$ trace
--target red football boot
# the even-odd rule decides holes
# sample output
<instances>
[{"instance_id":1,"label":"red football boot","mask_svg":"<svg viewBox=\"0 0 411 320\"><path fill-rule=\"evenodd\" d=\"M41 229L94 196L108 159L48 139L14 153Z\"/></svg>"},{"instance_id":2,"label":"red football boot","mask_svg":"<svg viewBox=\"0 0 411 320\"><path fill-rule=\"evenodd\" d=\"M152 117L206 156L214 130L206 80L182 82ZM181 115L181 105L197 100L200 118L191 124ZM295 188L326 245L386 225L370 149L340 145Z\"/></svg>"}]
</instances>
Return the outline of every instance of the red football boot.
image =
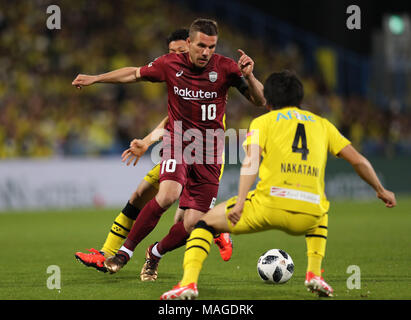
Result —
<instances>
[{"instance_id":1,"label":"red football boot","mask_svg":"<svg viewBox=\"0 0 411 320\"><path fill-rule=\"evenodd\" d=\"M89 253L75 252L75 258L79 261L85 265L89 267L92 267L102 272L107 272L107 270L104 266L104 261L107 259L104 257L104 253L93 248L87 250L92 253Z\"/></svg>"},{"instance_id":2,"label":"red football boot","mask_svg":"<svg viewBox=\"0 0 411 320\"><path fill-rule=\"evenodd\" d=\"M229 233L221 233L218 237L214 238L215 245L216 244L219 248L220 254L223 260L226 261L230 260L232 253L233 249L233 245L231 237Z\"/></svg>"},{"instance_id":3,"label":"red football boot","mask_svg":"<svg viewBox=\"0 0 411 320\"><path fill-rule=\"evenodd\" d=\"M185 286L181 286L178 284L175 286L170 290L161 295L160 300L192 300L197 298L198 296L198 291L196 283L193 282Z\"/></svg>"},{"instance_id":4,"label":"red football boot","mask_svg":"<svg viewBox=\"0 0 411 320\"><path fill-rule=\"evenodd\" d=\"M316 293L320 296L325 297L332 297L333 295L333 288L325 282L322 276L317 276L313 273L311 272L307 272L306 274L306 278L304 283L308 290L309 291Z\"/></svg>"}]
</instances>

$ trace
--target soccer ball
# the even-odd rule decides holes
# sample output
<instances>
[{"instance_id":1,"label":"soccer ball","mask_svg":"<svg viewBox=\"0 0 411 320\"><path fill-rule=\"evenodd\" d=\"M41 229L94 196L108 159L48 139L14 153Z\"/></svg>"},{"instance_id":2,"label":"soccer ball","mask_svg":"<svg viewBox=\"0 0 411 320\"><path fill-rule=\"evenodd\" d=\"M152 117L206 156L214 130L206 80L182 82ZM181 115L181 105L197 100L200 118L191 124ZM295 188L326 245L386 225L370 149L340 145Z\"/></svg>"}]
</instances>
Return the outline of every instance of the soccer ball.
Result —
<instances>
[{"instance_id":1,"label":"soccer ball","mask_svg":"<svg viewBox=\"0 0 411 320\"><path fill-rule=\"evenodd\" d=\"M270 249L258 258L257 269L258 273L261 279L267 283L281 284L286 282L292 277L294 270L294 264L292 259L290 255L284 251L280 249Z\"/></svg>"}]
</instances>

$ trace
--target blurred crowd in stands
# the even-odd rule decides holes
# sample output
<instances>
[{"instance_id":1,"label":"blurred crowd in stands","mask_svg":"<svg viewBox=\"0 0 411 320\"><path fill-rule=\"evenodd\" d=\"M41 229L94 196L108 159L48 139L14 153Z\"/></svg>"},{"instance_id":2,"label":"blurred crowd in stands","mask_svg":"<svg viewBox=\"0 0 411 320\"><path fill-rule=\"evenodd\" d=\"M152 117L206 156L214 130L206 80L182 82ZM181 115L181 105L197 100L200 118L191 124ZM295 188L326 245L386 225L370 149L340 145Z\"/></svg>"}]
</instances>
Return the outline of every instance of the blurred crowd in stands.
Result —
<instances>
[{"instance_id":1,"label":"blurred crowd in stands","mask_svg":"<svg viewBox=\"0 0 411 320\"><path fill-rule=\"evenodd\" d=\"M143 137L167 115L166 85L146 83L121 85L99 84L79 90L70 85L77 73L98 74L126 66L140 66L146 64L167 51L165 40L169 33L180 27L188 27L192 20L200 15L164 1L141 0L137 1L127 0L116 2L79 0L74 3L65 0L59 2L62 18L60 30L48 30L46 26L47 13L44 1L17 1L9 5L4 2L0 8L0 159L23 157L90 156L120 154L134 137ZM273 71L285 69L295 70L305 85L305 99L302 107L327 117L363 152L369 155L397 156L411 154L411 116L400 112L395 102L388 106L376 106L363 97L353 96L347 97L337 95L327 82L321 72L306 72L303 52L294 42L281 48L260 39L248 37L223 21L219 21L220 34L217 52L235 59L239 57L236 49L241 48L255 60L255 75L262 81ZM227 128L247 128L252 118L266 111L261 108L255 108L232 88L227 106Z\"/></svg>"}]
</instances>

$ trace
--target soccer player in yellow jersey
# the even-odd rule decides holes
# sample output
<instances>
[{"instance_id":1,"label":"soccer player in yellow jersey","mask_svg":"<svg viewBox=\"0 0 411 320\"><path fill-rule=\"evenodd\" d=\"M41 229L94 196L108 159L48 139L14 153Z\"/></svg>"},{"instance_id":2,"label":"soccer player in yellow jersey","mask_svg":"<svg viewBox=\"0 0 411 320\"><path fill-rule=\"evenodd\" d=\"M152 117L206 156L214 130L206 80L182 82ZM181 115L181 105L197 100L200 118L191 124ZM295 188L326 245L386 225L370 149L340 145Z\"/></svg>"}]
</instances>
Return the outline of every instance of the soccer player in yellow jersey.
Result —
<instances>
[{"instance_id":1,"label":"soccer player in yellow jersey","mask_svg":"<svg viewBox=\"0 0 411 320\"><path fill-rule=\"evenodd\" d=\"M75 256L77 260L100 271L106 272L107 270L103 264L107 257L114 256L117 252L123 243L134 223L140 211L145 205L149 201L157 194L159 187L160 164L156 164L147 174L133 193L130 199L122 210L116 217L103 245L100 251L93 248L87 250L91 253L76 252ZM129 149L125 150L122 156L123 160L128 165L132 163L135 165L150 145L158 141L162 136L162 132L168 120L166 116L157 126L154 130L143 139L134 139L131 143ZM167 39L168 53L183 53L188 51L186 40L188 37L188 29L178 29L172 33ZM148 248L146 255L146 262L141 272L141 281L152 281L157 279L157 271L158 259L150 259L151 254L150 250L155 246L153 245ZM232 250L232 246L231 237L227 234L220 234L215 237L214 241L219 248L223 260L227 261L231 258ZM183 220L184 210L177 207L174 219L174 224ZM222 175L224 165L221 169L220 180ZM172 243L173 239L168 241Z\"/></svg>"},{"instance_id":2,"label":"soccer player in yellow jersey","mask_svg":"<svg viewBox=\"0 0 411 320\"><path fill-rule=\"evenodd\" d=\"M235 234L251 233L271 229L278 229L292 235L305 235L306 239L308 261L305 284L309 290L323 296L332 296L334 290L324 280L321 274L321 263L325 253L327 235L329 203L324 192L324 176L328 152L348 161L360 177L364 180L376 191L376 195L390 208L396 205L395 195L382 186L372 166L328 120L310 112L301 110L299 106L303 98L303 86L297 77L289 71L271 74L265 83L264 94L271 111L253 120L244 144L247 151L241 170L238 195L218 205L207 213L198 223L187 241L183 265L185 273L178 285L160 297L165 300L180 299L193 299L198 296L197 281L204 261L208 255L212 238L214 232L229 232ZM255 190L249 191L258 175L260 179ZM263 159L260 164L261 155Z\"/></svg>"}]
</instances>

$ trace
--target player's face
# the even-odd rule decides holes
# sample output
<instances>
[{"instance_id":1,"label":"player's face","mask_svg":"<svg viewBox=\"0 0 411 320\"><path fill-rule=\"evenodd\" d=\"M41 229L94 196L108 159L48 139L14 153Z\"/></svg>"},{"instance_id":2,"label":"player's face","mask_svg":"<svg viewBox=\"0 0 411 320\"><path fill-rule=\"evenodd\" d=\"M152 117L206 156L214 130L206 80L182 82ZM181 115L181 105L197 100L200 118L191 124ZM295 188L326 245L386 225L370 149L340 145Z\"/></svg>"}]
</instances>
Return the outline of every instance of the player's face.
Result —
<instances>
[{"instance_id":1,"label":"player's face","mask_svg":"<svg viewBox=\"0 0 411 320\"><path fill-rule=\"evenodd\" d=\"M169 49L169 53L175 53L179 54L180 53L184 53L188 51L188 48L187 41L183 40L175 40L177 41L172 41L170 42L168 47Z\"/></svg>"},{"instance_id":2,"label":"player's face","mask_svg":"<svg viewBox=\"0 0 411 320\"><path fill-rule=\"evenodd\" d=\"M196 66L202 68L206 66L210 59L213 54L214 54L217 42L217 36L209 36L200 32L194 33L193 39L189 38L187 40L189 50L189 54L191 62Z\"/></svg>"}]
</instances>

